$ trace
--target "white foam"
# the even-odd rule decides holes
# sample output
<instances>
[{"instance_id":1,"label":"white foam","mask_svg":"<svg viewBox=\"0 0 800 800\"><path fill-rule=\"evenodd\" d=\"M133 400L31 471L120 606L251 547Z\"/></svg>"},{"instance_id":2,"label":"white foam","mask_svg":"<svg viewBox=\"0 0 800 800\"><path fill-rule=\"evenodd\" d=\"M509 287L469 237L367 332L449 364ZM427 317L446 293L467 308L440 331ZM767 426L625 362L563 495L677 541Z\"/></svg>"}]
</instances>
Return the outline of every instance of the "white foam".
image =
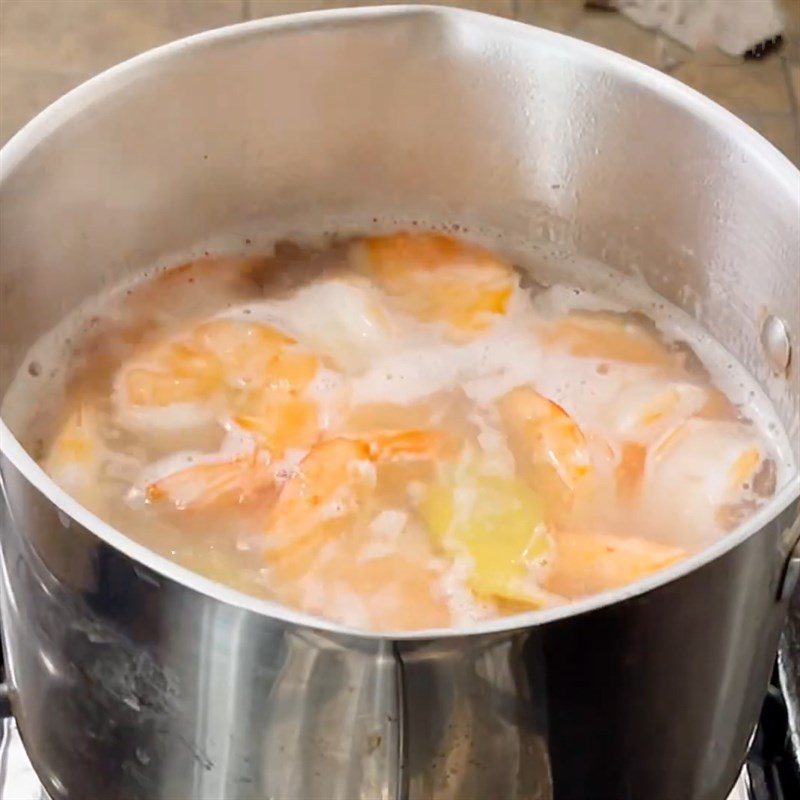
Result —
<instances>
[{"instance_id":1,"label":"white foam","mask_svg":"<svg viewBox=\"0 0 800 800\"><path fill-rule=\"evenodd\" d=\"M350 372L360 371L375 359L397 348L397 324L376 291L370 286L361 282L333 278L313 282L296 290L288 297L249 303L226 310L219 316L260 322L269 324L292 336L309 349L331 360L337 368Z\"/></svg>"}]
</instances>

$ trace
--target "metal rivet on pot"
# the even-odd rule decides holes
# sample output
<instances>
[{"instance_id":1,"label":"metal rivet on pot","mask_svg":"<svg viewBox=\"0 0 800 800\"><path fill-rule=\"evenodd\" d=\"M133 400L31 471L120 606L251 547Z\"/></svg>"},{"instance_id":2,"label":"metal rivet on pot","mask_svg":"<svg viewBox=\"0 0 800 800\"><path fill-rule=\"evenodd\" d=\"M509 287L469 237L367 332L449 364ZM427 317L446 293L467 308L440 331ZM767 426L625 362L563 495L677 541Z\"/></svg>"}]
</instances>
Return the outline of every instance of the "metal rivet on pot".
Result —
<instances>
[{"instance_id":1,"label":"metal rivet on pot","mask_svg":"<svg viewBox=\"0 0 800 800\"><path fill-rule=\"evenodd\" d=\"M761 330L761 343L771 367L776 371L781 373L786 371L789 365L791 357L791 344L787 327L783 320L771 314L764 319Z\"/></svg>"}]
</instances>

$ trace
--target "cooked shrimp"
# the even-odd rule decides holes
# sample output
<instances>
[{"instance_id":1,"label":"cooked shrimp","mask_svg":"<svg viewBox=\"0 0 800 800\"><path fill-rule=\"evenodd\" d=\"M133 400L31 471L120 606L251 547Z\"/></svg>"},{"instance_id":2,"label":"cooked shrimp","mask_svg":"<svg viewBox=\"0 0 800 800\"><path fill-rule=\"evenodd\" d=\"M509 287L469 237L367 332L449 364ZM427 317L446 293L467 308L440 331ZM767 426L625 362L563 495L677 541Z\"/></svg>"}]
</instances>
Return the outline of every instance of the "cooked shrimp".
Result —
<instances>
[{"instance_id":1,"label":"cooked shrimp","mask_svg":"<svg viewBox=\"0 0 800 800\"><path fill-rule=\"evenodd\" d=\"M219 309L219 298L224 297L230 302L247 299L262 284L264 275L270 263L269 258L256 256L248 258L230 257L206 257L167 269L151 279L138 285L134 291L126 295L122 310L132 318L150 320L151 324L170 324L174 322L176 305L186 317L201 318L214 313Z\"/></svg>"},{"instance_id":2,"label":"cooked shrimp","mask_svg":"<svg viewBox=\"0 0 800 800\"><path fill-rule=\"evenodd\" d=\"M615 442L616 460L616 491L621 500L631 502L640 495L648 452L651 446L703 408L708 401L708 392L703 388L694 384L642 377L638 380L625 383L605 407L599 411L597 421L608 439Z\"/></svg>"},{"instance_id":3,"label":"cooked shrimp","mask_svg":"<svg viewBox=\"0 0 800 800\"><path fill-rule=\"evenodd\" d=\"M82 403L67 419L55 438L44 462L45 471L58 483L69 491L77 492L92 486L96 482L106 449L100 435L97 412L94 407Z\"/></svg>"},{"instance_id":4,"label":"cooked shrimp","mask_svg":"<svg viewBox=\"0 0 800 800\"><path fill-rule=\"evenodd\" d=\"M548 344L562 348L575 356L603 361L617 361L663 368L678 369L682 363L679 355L669 350L656 336L641 325L632 322L621 316L607 313L580 313L576 312L548 324L543 331L543 340Z\"/></svg>"},{"instance_id":5,"label":"cooked shrimp","mask_svg":"<svg viewBox=\"0 0 800 800\"><path fill-rule=\"evenodd\" d=\"M500 413L504 423L523 444L532 465L546 465L554 469L560 479L569 490L574 490L577 484L591 472L592 466L585 436L571 417L557 404L549 400L528 387L519 387L506 394L499 403Z\"/></svg>"},{"instance_id":6,"label":"cooked shrimp","mask_svg":"<svg viewBox=\"0 0 800 800\"><path fill-rule=\"evenodd\" d=\"M708 400L708 392L703 388L690 383L656 379L641 376L636 380L627 380L598 414L599 426L609 438L648 446L701 410Z\"/></svg>"},{"instance_id":7,"label":"cooked shrimp","mask_svg":"<svg viewBox=\"0 0 800 800\"><path fill-rule=\"evenodd\" d=\"M554 554L551 568L544 582L545 587L550 591L571 598L578 597L619 587L631 583L668 566L683 558L687 554L683 550L639 538L629 538L579 532L558 532L555 536Z\"/></svg>"},{"instance_id":8,"label":"cooked shrimp","mask_svg":"<svg viewBox=\"0 0 800 800\"><path fill-rule=\"evenodd\" d=\"M284 392L264 391L257 393L250 393L242 397L232 418L233 423L243 430L251 434L276 458L280 458L287 449L307 448L320 436L319 410L317 404L310 400L296 397Z\"/></svg>"},{"instance_id":9,"label":"cooked shrimp","mask_svg":"<svg viewBox=\"0 0 800 800\"><path fill-rule=\"evenodd\" d=\"M424 619L426 626L448 625L452 620L448 599L442 587L442 562L433 558L427 537L416 535L407 513L397 510L384 510L373 516L372 509L338 531L337 537L322 546L312 544L281 558L276 567L276 590L279 598L312 613L331 615L345 623L369 628L400 629L419 627Z\"/></svg>"},{"instance_id":10,"label":"cooked shrimp","mask_svg":"<svg viewBox=\"0 0 800 800\"><path fill-rule=\"evenodd\" d=\"M397 302L400 308L425 322L444 322L460 333L478 332L489 326L496 317L505 314L515 286L515 277L511 266L481 247L459 241L446 235L434 233L401 233L392 235L372 237L355 244L354 259L361 270L378 281L379 285Z\"/></svg>"},{"instance_id":11,"label":"cooked shrimp","mask_svg":"<svg viewBox=\"0 0 800 800\"><path fill-rule=\"evenodd\" d=\"M189 338L182 338L158 346L141 358L124 366L117 379L115 400L121 420L127 423L137 423L131 427L148 426L180 427L182 422L187 422L190 426L199 420L204 421L213 415L213 410L199 406L222 388L221 364ZM166 409L173 413L157 413Z\"/></svg>"},{"instance_id":12,"label":"cooked shrimp","mask_svg":"<svg viewBox=\"0 0 800 800\"><path fill-rule=\"evenodd\" d=\"M752 495L753 482L767 459L764 447L753 431L742 423L694 418L687 421L651 450L646 467L643 490L645 506L672 536L681 535L690 542L717 536L729 517L731 508L746 502ZM673 503L673 498L681 498L679 503Z\"/></svg>"},{"instance_id":13,"label":"cooked shrimp","mask_svg":"<svg viewBox=\"0 0 800 800\"><path fill-rule=\"evenodd\" d=\"M178 510L203 510L214 507L230 507L243 504L262 494L273 486L274 475L268 461L257 450L230 458L217 460L205 459L194 465L176 471L146 484L144 495L149 503L168 501Z\"/></svg>"},{"instance_id":14,"label":"cooked shrimp","mask_svg":"<svg viewBox=\"0 0 800 800\"><path fill-rule=\"evenodd\" d=\"M615 477L617 496L621 500L630 502L638 498L641 492L648 452L646 447L635 442L624 442L621 448L619 460L615 470Z\"/></svg>"},{"instance_id":15,"label":"cooked shrimp","mask_svg":"<svg viewBox=\"0 0 800 800\"><path fill-rule=\"evenodd\" d=\"M204 349L219 360L224 384L235 389L246 389L251 391L265 388L300 391L306 388L313 378L318 368L318 362L315 356L297 345L294 339L267 325L227 319L217 319L202 324L194 329L194 336Z\"/></svg>"},{"instance_id":16,"label":"cooked shrimp","mask_svg":"<svg viewBox=\"0 0 800 800\"><path fill-rule=\"evenodd\" d=\"M339 438L320 443L305 458L283 488L269 519L267 554L278 595L316 613L331 613L343 621L364 626L400 629L416 627L425 619L427 625L446 625L452 620L446 598L437 588L440 575L431 561L431 551L405 538L402 551L379 539L398 537L408 518L403 514L382 514L368 523L369 501L376 487L376 466L382 463L435 456L442 440L438 433L412 430L374 435L361 439ZM362 599L370 598L367 606Z\"/></svg>"},{"instance_id":17,"label":"cooked shrimp","mask_svg":"<svg viewBox=\"0 0 800 800\"><path fill-rule=\"evenodd\" d=\"M114 396L118 417L132 428L181 428L209 422L221 415L230 396L239 393L273 391L300 393L309 385L317 370L317 358L298 347L295 341L269 326L235 320L218 319L196 325L151 348L122 367L115 380Z\"/></svg>"},{"instance_id":18,"label":"cooked shrimp","mask_svg":"<svg viewBox=\"0 0 800 800\"><path fill-rule=\"evenodd\" d=\"M367 442L338 438L323 442L313 448L284 486L272 511L267 525L269 548L272 558L276 559L306 545L311 538L325 540L325 524L334 524L358 509L359 499L375 483L375 471Z\"/></svg>"},{"instance_id":19,"label":"cooked shrimp","mask_svg":"<svg viewBox=\"0 0 800 800\"><path fill-rule=\"evenodd\" d=\"M302 564L315 552L318 546L343 528L343 523L360 508L376 484L376 463L436 456L442 439L438 433L412 430L381 434L357 439L337 438L325 441L313 447L283 487L267 524L268 552L273 563L299 554Z\"/></svg>"},{"instance_id":20,"label":"cooked shrimp","mask_svg":"<svg viewBox=\"0 0 800 800\"><path fill-rule=\"evenodd\" d=\"M438 431L422 430L405 430L403 431L375 432L369 435L365 440L369 444L371 458L379 462L404 461L422 459L429 459L441 452L445 444L445 436Z\"/></svg>"},{"instance_id":21,"label":"cooked shrimp","mask_svg":"<svg viewBox=\"0 0 800 800\"><path fill-rule=\"evenodd\" d=\"M361 537L352 537L346 545L324 554L318 563L296 588L296 595L303 607L313 613L328 614L335 609L335 617L346 623L385 630L397 630L419 628L422 623L427 627L443 627L451 624L452 616L446 597L438 588L441 578L440 573L430 565L430 554L426 552L405 551L389 553L362 561L353 554L367 549L370 545Z\"/></svg>"}]
</instances>

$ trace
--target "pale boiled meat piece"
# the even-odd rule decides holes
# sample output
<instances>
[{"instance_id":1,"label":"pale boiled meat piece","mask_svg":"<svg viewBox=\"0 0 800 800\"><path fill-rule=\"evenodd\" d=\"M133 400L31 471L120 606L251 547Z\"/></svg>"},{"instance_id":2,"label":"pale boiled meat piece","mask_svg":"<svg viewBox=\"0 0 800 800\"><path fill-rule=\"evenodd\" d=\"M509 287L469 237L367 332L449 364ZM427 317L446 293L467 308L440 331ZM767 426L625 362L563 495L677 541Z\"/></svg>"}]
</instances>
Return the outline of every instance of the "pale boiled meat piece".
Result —
<instances>
[{"instance_id":1,"label":"pale boiled meat piece","mask_svg":"<svg viewBox=\"0 0 800 800\"><path fill-rule=\"evenodd\" d=\"M682 425L651 450L646 463L643 491L643 507L655 529L669 541L699 544L717 538L724 530L724 509L745 501L751 496L750 486L768 454L756 431L742 423L692 418Z\"/></svg>"}]
</instances>

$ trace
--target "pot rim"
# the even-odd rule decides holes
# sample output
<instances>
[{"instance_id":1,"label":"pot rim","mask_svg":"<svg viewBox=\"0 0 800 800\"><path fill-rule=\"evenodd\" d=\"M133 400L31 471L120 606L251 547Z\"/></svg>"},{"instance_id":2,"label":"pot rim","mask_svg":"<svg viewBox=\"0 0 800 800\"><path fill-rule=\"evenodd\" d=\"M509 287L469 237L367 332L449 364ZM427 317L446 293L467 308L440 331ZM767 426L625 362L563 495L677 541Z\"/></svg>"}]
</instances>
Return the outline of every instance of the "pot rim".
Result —
<instances>
[{"instance_id":1,"label":"pot rim","mask_svg":"<svg viewBox=\"0 0 800 800\"><path fill-rule=\"evenodd\" d=\"M93 77L59 98L18 131L0 151L0 186L22 160L65 122L146 69L225 39L239 39L354 20L422 15L475 21L530 44L557 47L580 59L611 67L620 75L655 90L668 101L704 119L710 125L728 129L771 174L800 209L800 171L767 140L718 104L668 75L610 50L552 31L471 10L429 5L395 5L314 11L250 21L202 32L141 53ZM0 418L0 451L31 485L67 516L128 557L164 577L225 604L311 630L369 640L417 640L454 638L512 631L539 626L631 599L678 579L726 554L764 527L800 497L800 473L795 473L762 508L728 535L690 557L637 582L553 608L522 613L481 622L467 627L434 628L409 631L370 631L347 626L235 590L181 566L121 533L78 503L45 473Z\"/></svg>"}]
</instances>

